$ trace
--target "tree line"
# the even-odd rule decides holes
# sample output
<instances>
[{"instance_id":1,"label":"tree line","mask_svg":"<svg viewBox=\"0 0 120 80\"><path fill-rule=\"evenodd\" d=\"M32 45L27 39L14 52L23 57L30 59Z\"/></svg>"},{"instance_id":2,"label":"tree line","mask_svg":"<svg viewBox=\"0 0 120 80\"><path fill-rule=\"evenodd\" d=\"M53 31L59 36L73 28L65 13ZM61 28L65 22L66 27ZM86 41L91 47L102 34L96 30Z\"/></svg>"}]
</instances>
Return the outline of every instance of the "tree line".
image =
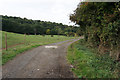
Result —
<instances>
[{"instance_id":1,"label":"tree line","mask_svg":"<svg viewBox=\"0 0 120 80\"><path fill-rule=\"evenodd\" d=\"M78 28L80 27L73 26L63 25L62 23L48 22L50 21L46 22L48 21L34 20L25 18L15 17L9 16L5 15L7 16L2 16L2 30L5 31L17 33L24 34L30 34L34 35L32 34L39 35L37 34L42 35L60 35L71 36L75 36L76 33L78 37L79 36L81 35L81 31L80 33Z\"/></svg>"},{"instance_id":2,"label":"tree line","mask_svg":"<svg viewBox=\"0 0 120 80\"><path fill-rule=\"evenodd\" d=\"M80 25L81 29L80 30L84 31L85 39L86 43L90 44L88 45L92 47L97 47L99 52L101 53L108 54L114 58L118 60L120 60L120 2L81 2L77 7L77 8L74 12L74 13L70 15L70 20L74 22L79 25Z\"/></svg>"}]
</instances>

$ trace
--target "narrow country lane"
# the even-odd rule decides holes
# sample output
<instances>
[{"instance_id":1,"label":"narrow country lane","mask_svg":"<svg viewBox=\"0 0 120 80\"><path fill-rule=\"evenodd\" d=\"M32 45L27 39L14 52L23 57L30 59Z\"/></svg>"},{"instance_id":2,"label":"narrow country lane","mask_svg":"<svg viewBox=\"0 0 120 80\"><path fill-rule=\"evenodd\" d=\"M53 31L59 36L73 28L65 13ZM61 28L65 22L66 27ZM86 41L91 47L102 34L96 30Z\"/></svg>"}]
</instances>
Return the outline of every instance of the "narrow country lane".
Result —
<instances>
[{"instance_id":1,"label":"narrow country lane","mask_svg":"<svg viewBox=\"0 0 120 80\"><path fill-rule=\"evenodd\" d=\"M19 56L17 56L12 60L5 64L2 68L3 75L2 73L3 78L72 78L74 77L71 71L70 72L70 67L66 60L67 48L70 44L80 39L74 39L70 41L71 40L69 40L57 43L41 46L38 47L34 49L30 50L18 55Z\"/></svg>"}]
</instances>

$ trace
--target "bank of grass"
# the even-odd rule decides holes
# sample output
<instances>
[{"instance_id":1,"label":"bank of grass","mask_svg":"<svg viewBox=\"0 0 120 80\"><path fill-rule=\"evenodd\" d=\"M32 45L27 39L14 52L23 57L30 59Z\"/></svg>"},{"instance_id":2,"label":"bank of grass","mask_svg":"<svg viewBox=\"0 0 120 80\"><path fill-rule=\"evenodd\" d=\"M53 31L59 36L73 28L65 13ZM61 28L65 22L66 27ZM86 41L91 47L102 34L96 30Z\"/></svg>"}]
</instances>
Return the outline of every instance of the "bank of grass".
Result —
<instances>
[{"instance_id":1,"label":"bank of grass","mask_svg":"<svg viewBox=\"0 0 120 80\"><path fill-rule=\"evenodd\" d=\"M120 76L118 75L120 71L120 67L118 63L115 63L113 59L110 58L107 54L105 55L99 55L94 47L94 49L87 48L84 43L85 43L84 40L80 40L80 41L74 43L69 46L68 51L67 58L70 64L74 66L73 67L72 70L75 75L79 78L120 78Z\"/></svg>"},{"instance_id":2,"label":"bank of grass","mask_svg":"<svg viewBox=\"0 0 120 80\"><path fill-rule=\"evenodd\" d=\"M5 48L5 33L7 33L7 39L8 47L10 46L6 52L6 50L2 50L2 65L4 64L15 57L17 55L23 52L39 46L49 44L63 41L68 40L74 39L74 37L59 36L55 35L56 36L52 37L49 35L47 35L44 37L40 35L26 35L26 36L25 38L23 34L19 34L7 32L1 31L2 35L2 47ZM23 44L17 45L15 44L20 44L18 43L25 43Z\"/></svg>"}]
</instances>

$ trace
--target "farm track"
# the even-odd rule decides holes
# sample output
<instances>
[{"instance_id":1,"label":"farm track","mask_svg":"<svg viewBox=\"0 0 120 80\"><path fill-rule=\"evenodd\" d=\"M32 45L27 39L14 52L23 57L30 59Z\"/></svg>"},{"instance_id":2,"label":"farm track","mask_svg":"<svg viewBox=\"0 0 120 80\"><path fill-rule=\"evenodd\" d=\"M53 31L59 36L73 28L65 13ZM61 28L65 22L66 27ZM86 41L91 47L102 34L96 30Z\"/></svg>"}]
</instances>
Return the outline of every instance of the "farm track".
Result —
<instances>
[{"instance_id":1,"label":"farm track","mask_svg":"<svg viewBox=\"0 0 120 80\"><path fill-rule=\"evenodd\" d=\"M18 56L15 57L15 58L4 65L2 67L2 77L5 78L73 78L74 76L70 70L70 67L68 63L67 62L66 57L67 51L67 47L72 43L79 40L80 39L71 39L73 40L69 40L60 42L47 45L37 47L37 48L30 50L18 55ZM45 46L56 46L59 48L45 48Z\"/></svg>"}]
</instances>

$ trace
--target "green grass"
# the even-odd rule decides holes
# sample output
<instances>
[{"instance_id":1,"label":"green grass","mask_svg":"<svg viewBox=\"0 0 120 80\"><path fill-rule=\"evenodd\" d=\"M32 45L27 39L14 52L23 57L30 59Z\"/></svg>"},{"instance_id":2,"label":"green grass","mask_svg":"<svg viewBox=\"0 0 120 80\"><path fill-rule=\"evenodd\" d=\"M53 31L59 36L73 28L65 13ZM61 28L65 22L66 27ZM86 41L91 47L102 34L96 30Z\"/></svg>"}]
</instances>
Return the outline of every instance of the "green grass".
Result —
<instances>
[{"instance_id":1,"label":"green grass","mask_svg":"<svg viewBox=\"0 0 120 80\"><path fill-rule=\"evenodd\" d=\"M2 64L4 64L15 57L16 55L21 53L23 52L39 46L42 45L54 43L67 40L74 39L74 37L59 36L55 35L54 36L54 37L49 36L51 35L47 35L44 37L40 35L26 35L26 39L24 35L20 34L13 33L1 31L0 32L2 35L2 43L1 43L3 48L5 48L5 33L7 33L7 39L8 47L9 47L7 51L6 50L2 50ZM25 44L17 45L16 44L24 43L24 37L25 39ZM16 45L14 46L12 45ZM9 46L11 46L13 47L11 47Z\"/></svg>"},{"instance_id":2,"label":"green grass","mask_svg":"<svg viewBox=\"0 0 120 80\"><path fill-rule=\"evenodd\" d=\"M5 33L7 33L7 38L8 46L10 46L15 45L20 43L24 43L24 40L26 44L36 43L40 44L49 43L47 44L51 43L63 41L68 40L74 38L74 37L59 36L55 35L54 37L52 37L49 35L47 35L44 37L40 35L26 35L26 38L24 35L20 34L6 32L2 31L2 47L5 48Z\"/></svg>"},{"instance_id":3,"label":"green grass","mask_svg":"<svg viewBox=\"0 0 120 80\"><path fill-rule=\"evenodd\" d=\"M114 60L110 58L107 54L105 55L106 54L102 55L98 55L96 51L96 49L90 49L86 47L84 43L85 43L84 40L81 40L69 46L68 51L67 58L70 64L74 66L74 68L72 68L72 70L77 77L80 78L116 78L120 77L118 75L120 71L120 67L119 64L115 63L114 64Z\"/></svg>"}]
</instances>

